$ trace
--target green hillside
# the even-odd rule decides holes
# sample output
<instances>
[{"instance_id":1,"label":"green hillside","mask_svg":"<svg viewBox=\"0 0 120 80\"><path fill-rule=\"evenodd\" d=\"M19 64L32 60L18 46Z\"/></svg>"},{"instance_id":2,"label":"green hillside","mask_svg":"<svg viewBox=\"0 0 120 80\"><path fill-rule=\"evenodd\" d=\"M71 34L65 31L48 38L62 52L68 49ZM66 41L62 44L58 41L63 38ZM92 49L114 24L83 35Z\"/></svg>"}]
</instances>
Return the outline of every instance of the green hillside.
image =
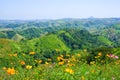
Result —
<instances>
[{"instance_id":1,"label":"green hillside","mask_svg":"<svg viewBox=\"0 0 120 80\"><path fill-rule=\"evenodd\" d=\"M37 79L44 80L97 80L119 80L120 78L119 74L120 74L118 71L120 67L120 58L119 60L120 54L120 34L119 36L120 25L116 24L116 20L112 19L85 19L79 20L66 19L62 20L49 21L41 22L31 22L26 22L22 24L7 24L1 27L6 27L14 29L12 30L1 30L0 33L0 80L14 80L18 79L25 80L39 80Z\"/></svg>"},{"instance_id":2,"label":"green hillside","mask_svg":"<svg viewBox=\"0 0 120 80\"><path fill-rule=\"evenodd\" d=\"M19 34L27 39L31 39L39 37L43 34L47 33L46 32L50 33L52 32L61 30L66 29L71 29L69 28L76 29L85 29L94 34L101 34L99 33L107 35L106 33L110 31L109 30L104 32L105 28L106 29L112 28L115 29L115 32L120 32L119 30L119 26L120 18L97 18L89 19L91 18L85 19L75 19L69 18L71 19L65 19L51 20L47 20L43 21L45 20L29 21L30 20L26 21L22 20L20 21L12 20L14 21L1 20L0 23L0 38L7 38L11 39L16 33ZM2 31L2 35L1 33Z\"/></svg>"},{"instance_id":3,"label":"green hillside","mask_svg":"<svg viewBox=\"0 0 120 80\"><path fill-rule=\"evenodd\" d=\"M59 49L61 51L66 50L64 51L68 51L71 49L67 47L56 35L52 34L49 34L51 35L48 35L38 38L31 40L30 40L26 43L30 45L30 46L34 46L34 49L39 49L42 50L40 49L45 50L52 50Z\"/></svg>"},{"instance_id":4,"label":"green hillside","mask_svg":"<svg viewBox=\"0 0 120 80\"><path fill-rule=\"evenodd\" d=\"M64 44L57 36L58 35L51 34L38 38L36 38L31 40L27 40L20 42L14 42L17 41L20 41L20 37L21 39L24 38L19 35L14 36L13 38L15 41L7 40L9 39L0 39L0 43L1 41L0 45L1 49L0 47L1 52L6 52L4 53L9 52L22 52L20 51L25 52L33 51L38 52L39 52L40 54L41 50L47 51L45 50L54 51L52 50L66 51L70 51L70 48L66 47L68 46ZM11 51L12 50L14 51Z\"/></svg>"},{"instance_id":5,"label":"green hillside","mask_svg":"<svg viewBox=\"0 0 120 80\"><path fill-rule=\"evenodd\" d=\"M62 51L68 51L68 52L72 50L72 51L76 50L80 50L87 49L89 50L101 47L113 47L114 42L110 41L108 37L107 39L105 36L96 35L92 34L88 31L84 29L63 29L65 30L60 30L58 31L45 34L40 37L29 40L26 39L22 36L18 34L15 34L12 38L13 41L9 40L8 41L9 44L5 45L5 46L9 47L10 49L13 48L13 52L23 52L27 53L31 51L36 51L34 52L40 53L44 51L49 51L47 52L53 53L51 52L55 50ZM5 44L3 44L1 43L1 46ZM12 46L10 45L11 42ZM7 41L5 39L6 43ZM6 52L8 52L7 49ZM3 42L4 42L4 41L0 41ZM15 42L16 41L18 42Z\"/></svg>"},{"instance_id":6,"label":"green hillside","mask_svg":"<svg viewBox=\"0 0 120 80\"><path fill-rule=\"evenodd\" d=\"M99 36L93 35L86 30L84 30L76 29L78 30L74 29L69 29L65 30L59 31L56 33L54 34L57 34L62 41L69 47L73 50L86 49L93 49L97 48L102 47L102 46L107 47L111 46L112 42L106 38L102 36ZM105 39L105 43L104 41Z\"/></svg>"}]
</instances>

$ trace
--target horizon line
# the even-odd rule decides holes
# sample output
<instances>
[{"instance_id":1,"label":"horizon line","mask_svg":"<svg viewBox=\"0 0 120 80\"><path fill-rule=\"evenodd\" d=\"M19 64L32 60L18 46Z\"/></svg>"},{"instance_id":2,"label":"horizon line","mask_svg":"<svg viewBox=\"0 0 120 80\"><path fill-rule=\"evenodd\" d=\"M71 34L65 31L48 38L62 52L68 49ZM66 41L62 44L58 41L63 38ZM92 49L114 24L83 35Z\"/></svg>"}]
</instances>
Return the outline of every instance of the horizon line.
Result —
<instances>
[{"instance_id":1,"label":"horizon line","mask_svg":"<svg viewBox=\"0 0 120 80\"><path fill-rule=\"evenodd\" d=\"M90 16L92 17L84 18L68 18L70 17L66 18L51 18L45 19L47 18L39 19L0 19L1 20L24 20L22 21L27 20L55 20L68 19L102 19L115 18L120 18L120 17L96 17Z\"/></svg>"}]
</instances>

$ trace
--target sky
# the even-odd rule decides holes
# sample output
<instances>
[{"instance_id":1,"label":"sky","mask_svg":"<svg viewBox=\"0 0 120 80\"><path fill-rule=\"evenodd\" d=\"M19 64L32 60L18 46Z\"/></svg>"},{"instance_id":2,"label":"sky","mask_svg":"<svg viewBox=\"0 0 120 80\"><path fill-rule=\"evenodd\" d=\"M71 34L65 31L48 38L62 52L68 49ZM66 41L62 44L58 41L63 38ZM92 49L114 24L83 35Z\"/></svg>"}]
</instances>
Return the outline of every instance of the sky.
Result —
<instances>
[{"instance_id":1,"label":"sky","mask_svg":"<svg viewBox=\"0 0 120 80\"><path fill-rule=\"evenodd\" d=\"M0 19L14 20L17 19L23 20L27 20L32 19L30 20L37 19L53 19L70 18L88 18L92 16L96 18L109 18L114 17L119 18L120 16L120 0L0 0Z\"/></svg>"}]
</instances>

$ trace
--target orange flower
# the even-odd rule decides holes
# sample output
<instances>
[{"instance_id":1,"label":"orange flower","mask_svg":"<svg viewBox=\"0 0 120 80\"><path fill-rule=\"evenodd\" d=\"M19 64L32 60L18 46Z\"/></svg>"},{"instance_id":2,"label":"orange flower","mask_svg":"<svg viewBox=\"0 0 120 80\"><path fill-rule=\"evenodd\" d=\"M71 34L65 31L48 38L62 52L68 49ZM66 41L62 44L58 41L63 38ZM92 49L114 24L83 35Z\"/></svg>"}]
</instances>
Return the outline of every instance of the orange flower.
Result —
<instances>
[{"instance_id":1,"label":"orange flower","mask_svg":"<svg viewBox=\"0 0 120 80\"><path fill-rule=\"evenodd\" d=\"M7 71L7 73L11 75L15 74L15 69L13 68L8 68Z\"/></svg>"},{"instance_id":2,"label":"orange flower","mask_svg":"<svg viewBox=\"0 0 120 80\"><path fill-rule=\"evenodd\" d=\"M64 63L64 61L58 63L59 65L63 65Z\"/></svg>"},{"instance_id":3,"label":"orange flower","mask_svg":"<svg viewBox=\"0 0 120 80\"><path fill-rule=\"evenodd\" d=\"M21 65L25 65L25 62L23 61L20 62Z\"/></svg>"},{"instance_id":4,"label":"orange flower","mask_svg":"<svg viewBox=\"0 0 120 80\"><path fill-rule=\"evenodd\" d=\"M33 55L35 54L35 52L31 52L28 54Z\"/></svg>"}]
</instances>

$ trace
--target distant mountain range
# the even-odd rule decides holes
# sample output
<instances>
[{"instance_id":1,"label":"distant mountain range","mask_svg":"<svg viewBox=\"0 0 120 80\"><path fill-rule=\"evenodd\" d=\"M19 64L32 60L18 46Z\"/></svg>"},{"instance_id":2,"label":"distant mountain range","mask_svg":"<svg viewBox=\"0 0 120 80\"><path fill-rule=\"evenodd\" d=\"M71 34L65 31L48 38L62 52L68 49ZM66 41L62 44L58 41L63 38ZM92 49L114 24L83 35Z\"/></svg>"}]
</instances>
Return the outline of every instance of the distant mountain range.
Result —
<instances>
[{"instance_id":1,"label":"distant mountain range","mask_svg":"<svg viewBox=\"0 0 120 80\"><path fill-rule=\"evenodd\" d=\"M46 51L51 52L57 49L58 49L61 51L67 51L65 52L74 51L78 51L84 49L90 50L102 47L113 48L119 48L120 42L120 34L119 36L120 30L120 18L94 18L82 19L78 19L66 18L68 19L49 20L37 20L33 21L15 20L0 20L0 49L1 53L8 52L24 52L26 53L30 51L34 51L39 53L46 52Z\"/></svg>"}]
</instances>

